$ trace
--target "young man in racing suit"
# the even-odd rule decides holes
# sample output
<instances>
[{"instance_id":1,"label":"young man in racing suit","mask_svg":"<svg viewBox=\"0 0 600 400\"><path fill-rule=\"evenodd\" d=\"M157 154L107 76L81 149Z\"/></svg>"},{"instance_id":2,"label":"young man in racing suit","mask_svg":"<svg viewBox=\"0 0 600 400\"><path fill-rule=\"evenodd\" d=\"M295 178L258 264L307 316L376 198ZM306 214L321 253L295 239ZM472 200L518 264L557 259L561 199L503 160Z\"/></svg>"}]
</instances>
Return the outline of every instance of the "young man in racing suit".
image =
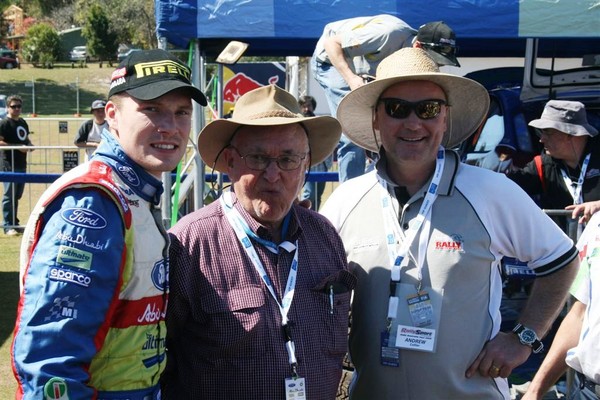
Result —
<instances>
[{"instance_id":1,"label":"young man in racing suit","mask_svg":"<svg viewBox=\"0 0 600 400\"><path fill-rule=\"evenodd\" d=\"M157 207L163 188L160 174L174 169L185 152L191 126L192 100L206 106L205 96L190 83L191 70L164 50L134 52L113 72L106 112L111 131L103 131L103 140L92 159L62 176L41 197L28 222L21 248L21 291L12 350L13 371L18 382L17 399L107 399L156 400L161 398L159 379L165 365L165 328L164 317L168 294L168 238Z\"/></svg>"}]
</instances>

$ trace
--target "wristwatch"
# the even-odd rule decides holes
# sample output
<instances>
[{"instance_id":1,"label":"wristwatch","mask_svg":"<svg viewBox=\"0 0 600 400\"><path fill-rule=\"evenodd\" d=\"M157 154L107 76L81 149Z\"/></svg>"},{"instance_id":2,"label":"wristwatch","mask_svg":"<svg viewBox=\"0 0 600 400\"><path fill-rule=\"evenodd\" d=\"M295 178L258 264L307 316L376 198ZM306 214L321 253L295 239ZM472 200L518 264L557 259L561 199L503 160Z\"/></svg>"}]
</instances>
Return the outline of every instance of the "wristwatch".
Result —
<instances>
[{"instance_id":1,"label":"wristwatch","mask_svg":"<svg viewBox=\"0 0 600 400\"><path fill-rule=\"evenodd\" d=\"M519 323L513 328L513 332L517 335L521 344L531 347L534 353L540 353L543 349L544 346L537 335L536 332L531 329L526 327Z\"/></svg>"}]
</instances>

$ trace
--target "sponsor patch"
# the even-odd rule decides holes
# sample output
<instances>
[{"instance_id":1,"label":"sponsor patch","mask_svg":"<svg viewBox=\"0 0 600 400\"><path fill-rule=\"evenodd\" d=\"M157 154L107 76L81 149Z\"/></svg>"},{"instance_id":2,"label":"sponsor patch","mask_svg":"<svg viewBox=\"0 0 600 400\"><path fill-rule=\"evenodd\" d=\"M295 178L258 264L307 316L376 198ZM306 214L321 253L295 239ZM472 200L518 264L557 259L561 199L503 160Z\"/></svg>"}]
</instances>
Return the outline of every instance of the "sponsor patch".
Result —
<instances>
[{"instance_id":1,"label":"sponsor patch","mask_svg":"<svg viewBox=\"0 0 600 400\"><path fill-rule=\"evenodd\" d=\"M444 239L435 240L435 250L441 251L452 252L464 252L464 244L463 240L461 236L456 234L448 237Z\"/></svg>"},{"instance_id":2,"label":"sponsor patch","mask_svg":"<svg viewBox=\"0 0 600 400\"><path fill-rule=\"evenodd\" d=\"M158 290L165 291L168 287L168 283L169 263L163 259L157 262L152 269L151 278L154 285Z\"/></svg>"},{"instance_id":3,"label":"sponsor patch","mask_svg":"<svg viewBox=\"0 0 600 400\"><path fill-rule=\"evenodd\" d=\"M106 248L109 242L102 243L99 239L95 243L89 242L85 236L81 234L77 234L76 236L72 236L69 234L61 232L57 232L56 239L62 242L66 242L71 243L76 245L80 245L84 246L93 250L102 250Z\"/></svg>"},{"instance_id":4,"label":"sponsor patch","mask_svg":"<svg viewBox=\"0 0 600 400\"><path fill-rule=\"evenodd\" d=\"M136 173L132 168L127 166L119 165L117 168L117 172L128 182L133 186L137 186L136 187L140 185L140 180Z\"/></svg>"},{"instance_id":5,"label":"sponsor patch","mask_svg":"<svg viewBox=\"0 0 600 400\"><path fill-rule=\"evenodd\" d=\"M86 270L90 270L93 257L92 253L73 247L62 245L58 248L58 254L56 260L57 263L63 265L82 269Z\"/></svg>"},{"instance_id":6,"label":"sponsor patch","mask_svg":"<svg viewBox=\"0 0 600 400\"><path fill-rule=\"evenodd\" d=\"M49 273L49 279L59 281L76 284L87 288L91 283L92 279L88 275L81 273L69 270L56 267L51 267Z\"/></svg>"},{"instance_id":7,"label":"sponsor patch","mask_svg":"<svg viewBox=\"0 0 600 400\"><path fill-rule=\"evenodd\" d=\"M91 210L83 208L69 208L61 211L61 218L67 222L73 225L85 228L94 229L102 229L107 226L107 222L104 217L97 213Z\"/></svg>"},{"instance_id":8,"label":"sponsor patch","mask_svg":"<svg viewBox=\"0 0 600 400\"><path fill-rule=\"evenodd\" d=\"M63 378L52 377L44 386L44 400L69 400L67 385Z\"/></svg>"},{"instance_id":9,"label":"sponsor patch","mask_svg":"<svg viewBox=\"0 0 600 400\"><path fill-rule=\"evenodd\" d=\"M78 311L76 307L76 299L80 296L74 296L73 300L70 296L59 298L54 298L52 307L49 310L48 316L44 317L44 322L61 320L67 318L77 319Z\"/></svg>"}]
</instances>

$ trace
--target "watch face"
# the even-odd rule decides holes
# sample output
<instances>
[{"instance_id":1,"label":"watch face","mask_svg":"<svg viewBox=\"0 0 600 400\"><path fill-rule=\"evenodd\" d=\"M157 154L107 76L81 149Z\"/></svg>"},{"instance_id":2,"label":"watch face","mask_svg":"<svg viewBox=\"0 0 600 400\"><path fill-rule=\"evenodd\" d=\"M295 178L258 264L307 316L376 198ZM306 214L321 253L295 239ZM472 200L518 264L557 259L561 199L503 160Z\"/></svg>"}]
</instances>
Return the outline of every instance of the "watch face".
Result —
<instances>
[{"instance_id":1,"label":"watch face","mask_svg":"<svg viewBox=\"0 0 600 400\"><path fill-rule=\"evenodd\" d=\"M525 329L521 332L520 337L521 339L524 343L531 344L536 340L536 336L535 332L529 329Z\"/></svg>"}]
</instances>

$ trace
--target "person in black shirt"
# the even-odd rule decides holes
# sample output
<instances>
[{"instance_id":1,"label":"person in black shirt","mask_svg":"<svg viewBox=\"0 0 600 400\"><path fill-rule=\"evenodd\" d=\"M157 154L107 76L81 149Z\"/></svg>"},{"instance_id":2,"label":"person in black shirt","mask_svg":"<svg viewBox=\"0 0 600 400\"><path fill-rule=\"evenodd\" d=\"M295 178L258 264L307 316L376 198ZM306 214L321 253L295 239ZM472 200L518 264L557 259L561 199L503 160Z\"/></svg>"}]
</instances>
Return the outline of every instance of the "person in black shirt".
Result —
<instances>
[{"instance_id":1,"label":"person in black shirt","mask_svg":"<svg viewBox=\"0 0 600 400\"><path fill-rule=\"evenodd\" d=\"M592 214L600 209L600 140L597 136L598 130L588 123L585 107L582 103L574 101L551 100L546 105L540 118L530 122L529 125L535 128L546 153L536 157L523 168L508 172L507 176L518 184L531 196L535 198L543 209L555 210L560 209L573 210L572 217L579 218L581 223L588 221ZM565 217L554 219L566 231L567 222Z\"/></svg>"},{"instance_id":2,"label":"person in black shirt","mask_svg":"<svg viewBox=\"0 0 600 400\"><path fill-rule=\"evenodd\" d=\"M24 119L20 117L23 103L21 96L13 95L7 98L8 110L8 114L0 123L0 146L32 146L29 136L29 129L28 125ZM24 182L4 182L4 192L2 204L3 216L4 220L3 225L5 234L13 236L18 235L21 231L19 227L19 221L17 213L18 209L18 203L23 194L24 188ZM3 172L26 172L27 166L27 153L32 149L25 148L16 150L4 150L0 152L2 161L1 165Z\"/></svg>"}]
</instances>

